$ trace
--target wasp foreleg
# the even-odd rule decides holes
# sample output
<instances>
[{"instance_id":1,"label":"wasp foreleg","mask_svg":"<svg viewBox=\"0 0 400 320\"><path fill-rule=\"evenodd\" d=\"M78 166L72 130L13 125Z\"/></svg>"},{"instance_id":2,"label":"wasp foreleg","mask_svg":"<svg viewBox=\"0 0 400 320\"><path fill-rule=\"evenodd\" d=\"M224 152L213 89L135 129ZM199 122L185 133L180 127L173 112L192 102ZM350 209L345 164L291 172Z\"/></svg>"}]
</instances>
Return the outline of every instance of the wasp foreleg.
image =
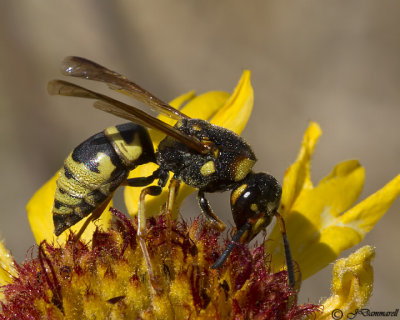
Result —
<instances>
[{"instance_id":1,"label":"wasp foreleg","mask_svg":"<svg viewBox=\"0 0 400 320\"><path fill-rule=\"evenodd\" d=\"M200 190L198 192L198 201L203 213L207 219L212 225L215 228L219 231L224 231L226 227L224 223L216 216L211 207L209 202L205 197L204 191Z\"/></svg>"},{"instance_id":2,"label":"wasp foreleg","mask_svg":"<svg viewBox=\"0 0 400 320\"><path fill-rule=\"evenodd\" d=\"M176 198L177 197L180 185L180 180L178 180L174 178L172 178L169 185L169 189L167 201L166 206L166 214L171 218L173 213L174 205Z\"/></svg>"},{"instance_id":3,"label":"wasp foreleg","mask_svg":"<svg viewBox=\"0 0 400 320\"><path fill-rule=\"evenodd\" d=\"M166 204L166 214L167 236L167 244L168 248L171 248L171 236L172 238L171 224L174 207L175 202L177 195L179 191L180 184L180 180L175 179L177 178L172 177L171 182L170 180L169 187L168 196Z\"/></svg>"}]
</instances>

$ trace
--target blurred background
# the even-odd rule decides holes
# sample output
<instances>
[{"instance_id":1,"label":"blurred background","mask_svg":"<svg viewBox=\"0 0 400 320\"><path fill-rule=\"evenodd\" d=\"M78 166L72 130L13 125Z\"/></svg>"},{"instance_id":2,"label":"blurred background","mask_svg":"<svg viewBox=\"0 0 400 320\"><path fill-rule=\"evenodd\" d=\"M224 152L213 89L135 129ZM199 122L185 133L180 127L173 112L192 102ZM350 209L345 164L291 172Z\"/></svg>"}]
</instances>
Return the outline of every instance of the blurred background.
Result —
<instances>
[{"instance_id":1,"label":"blurred background","mask_svg":"<svg viewBox=\"0 0 400 320\"><path fill-rule=\"evenodd\" d=\"M254 148L258 157L257 170L267 170L281 181L285 170L296 158L303 133L310 120L319 122L324 132L313 159L312 178L315 184L329 172L336 163L349 159L359 159L366 169L366 182L362 198L374 192L399 173L400 147L398 122L400 114L400 1L252 1L185 1L86 1L71 0L67 1L0 1L0 178L0 224L1 236L18 261L22 262L34 241L26 218L25 205L36 190L58 170L67 154L77 145L91 135L122 121L89 107L91 103L84 100L47 96L46 84L51 79L60 77L59 66L65 55L77 55L87 57L124 74L166 101L193 88L199 93L210 90L232 91L244 68L252 70L252 81L255 91L255 108L243 136ZM399 249L395 249L399 240L400 201L396 201L387 214L366 237L362 243L376 246L374 294L369 304L371 310L390 311L399 307L400 267ZM300 300L316 302L330 293L331 266L303 283ZM210 196L215 211L226 221L231 221L228 192L220 200ZM199 214L195 198L185 200L185 210Z\"/></svg>"}]
</instances>

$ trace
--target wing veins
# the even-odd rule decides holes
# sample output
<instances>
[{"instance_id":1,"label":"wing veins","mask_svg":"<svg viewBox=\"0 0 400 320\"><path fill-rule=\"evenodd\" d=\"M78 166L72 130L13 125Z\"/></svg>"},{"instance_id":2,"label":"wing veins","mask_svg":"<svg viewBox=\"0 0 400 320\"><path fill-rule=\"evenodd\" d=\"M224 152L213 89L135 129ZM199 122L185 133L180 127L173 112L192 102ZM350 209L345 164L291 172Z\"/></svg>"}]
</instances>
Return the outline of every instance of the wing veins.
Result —
<instances>
[{"instance_id":1,"label":"wing veins","mask_svg":"<svg viewBox=\"0 0 400 320\"><path fill-rule=\"evenodd\" d=\"M158 98L143 88L128 79L124 76L92 61L84 58L73 56L71 56L64 59L62 66L62 73L67 76L71 76L106 83L110 89L120 92L132 97L156 110L169 116L176 119L189 119L189 117Z\"/></svg>"},{"instance_id":2,"label":"wing veins","mask_svg":"<svg viewBox=\"0 0 400 320\"><path fill-rule=\"evenodd\" d=\"M180 141L192 149L200 153L208 153L210 149L210 146L203 144L201 141L194 137L186 134L174 127L146 113L141 110L102 94L98 93L63 80L53 80L48 83L48 90L49 94L53 95L72 96L100 100L95 103L94 107L117 116L121 117L134 122L160 131Z\"/></svg>"}]
</instances>

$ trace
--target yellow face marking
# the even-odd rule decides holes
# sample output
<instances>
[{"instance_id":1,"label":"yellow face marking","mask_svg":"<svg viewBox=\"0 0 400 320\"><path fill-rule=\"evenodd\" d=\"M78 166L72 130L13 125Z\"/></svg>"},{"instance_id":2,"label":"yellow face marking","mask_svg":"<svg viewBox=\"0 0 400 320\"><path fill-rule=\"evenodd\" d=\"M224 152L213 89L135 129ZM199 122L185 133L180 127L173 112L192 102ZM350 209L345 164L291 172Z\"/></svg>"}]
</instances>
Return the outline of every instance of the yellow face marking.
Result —
<instances>
[{"instance_id":1,"label":"yellow face marking","mask_svg":"<svg viewBox=\"0 0 400 320\"><path fill-rule=\"evenodd\" d=\"M234 205L239 197L247 187L247 184L243 184L233 191L231 197L231 204Z\"/></svg>"},{"instance_id":2,"label":"yellow face marking","mask_svg":"<svg viewBox=\"0 0 400 320\"><path fill-rule=\"evenodd\" d=\"M265 228L265 224L267 220L265 217L261 217L253 225L251 230L253 235L257 235L261 230Z\"/></svg>"},{"instance_id":3,"label":"yellow face marking","mask_svg":"<svg viewBox=\"0 0 400 320\"><path fill-rule=\"evenodd\" d=\"M118 129L114 126L108 128L104 130L105 135L109 138L115 150L126 165L130 164L138 159L142 153L142 148L139 137L139 134L135 134L134 139L128 145L122 137Z\"/></svg>"},{"instance_id":4,"label":"yellow face marking","mask_svg":"<svg viewBox=\"0 0 400 320\"><path fill-rule=\"evenodd\" d=\"M209 176L215 172L215 166L214 162L210 160L211 161L206 162L200 169L200 173L204 176Z\"/></svg>"},{"instance_id":5,"label":"yellow face marking","mask_svg":"<svg viewBox=\"0 0 400 320\"><path fill-rule=\"evenodd\" d=\"M234 181L239 181L245 178L247 175L251 170L254 165L255 161L247 158L244 158L234 164L233 171L233 175Z\"/></svg>"},{"instance_id":6,"label":"yellow face marking","mask_svg":"<svg viewBox=\"0 0 400 320\"><path fill-rule=\"evenodd\" d=\"M255 212L259 211L258 210L258 207L256 203L255 205L254 203L250 205L250 209Z\"/></svg>"}]
</instances>

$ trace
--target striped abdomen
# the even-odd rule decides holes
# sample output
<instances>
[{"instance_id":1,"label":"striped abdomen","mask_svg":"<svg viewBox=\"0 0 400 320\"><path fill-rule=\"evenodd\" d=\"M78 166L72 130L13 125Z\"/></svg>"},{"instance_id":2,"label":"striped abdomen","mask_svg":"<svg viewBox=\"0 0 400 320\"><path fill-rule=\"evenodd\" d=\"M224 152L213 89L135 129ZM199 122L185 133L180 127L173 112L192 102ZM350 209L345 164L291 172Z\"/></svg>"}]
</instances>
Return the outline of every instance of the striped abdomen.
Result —
<instances>
[{"instance_id":1,"label":"striped abdomen","mask_svg":"<svg viewBox=\"0 0 400 320\"><path fill-rule=\"evenodd\" d=\"M86 140L72 151L65 161L58 178L53 209L53 219L55 227L55 234L58 235L91 213L113 194L113 193L127 177L130 170L141 164L155 161L154 152L150 138L146 129L139 125L131 123L110 127Z\"/></svg>"}]
</instances>

